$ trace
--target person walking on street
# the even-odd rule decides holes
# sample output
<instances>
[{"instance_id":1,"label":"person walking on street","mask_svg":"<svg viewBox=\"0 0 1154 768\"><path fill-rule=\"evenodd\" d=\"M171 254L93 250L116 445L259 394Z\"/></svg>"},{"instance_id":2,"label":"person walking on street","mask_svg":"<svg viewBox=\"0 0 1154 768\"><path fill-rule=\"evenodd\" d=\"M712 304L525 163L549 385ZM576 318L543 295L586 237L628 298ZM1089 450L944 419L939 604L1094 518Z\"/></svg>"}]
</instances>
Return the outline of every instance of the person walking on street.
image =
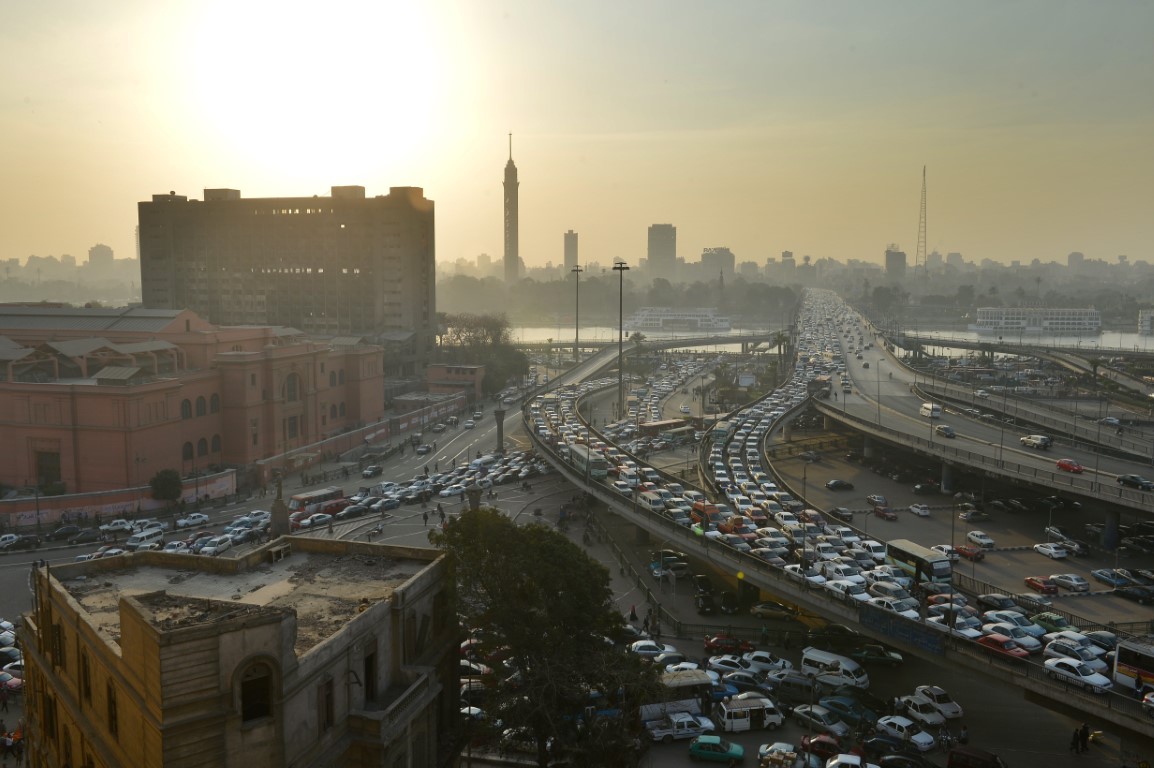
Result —
<instances>
[{"instance_id":1,"label":"person walking on street","mask_svg":"<svg viewBox=\"0 0 1154 768\"><path fill-rule=\"evenodd\" d=\"M8 712L9 696L7 688L0 688L0 712ZM0 731L5 730L3 726L3 721L0 721Z\"/></svg>"},{"instance_id":2,"label":"person walking on street","mask_svg":"<svg viewBox=\"0 0 1154 768\"><path fill-rule=\"evenodd\" d=\"M422 514L424 525L424 527L427 527L428 523L429 516L427 511L424 511Z\"/></svg>"},{"instance_id":3,"label":"person walking on street","mask_svg":"<svg viewBox=\"0 0 1154 768\"><path fill-rule=\"evenodd\" d=\"M1090 731L1087 724L1084 722L1079 730L1079 741L1080 751L1084 752L1088 751Z\"/></svg>"},{"instance_id":4,"label":"person walking on street","mask_svg":"<svg viewBox=\"0 0 1154 768\"><path fill-rule=\"evenodd\" d=\"M1080 754L1080 732L1078 728L1075 728L1072 735L1069 751L1075 754Z\"/></svg>"}]
</instances>

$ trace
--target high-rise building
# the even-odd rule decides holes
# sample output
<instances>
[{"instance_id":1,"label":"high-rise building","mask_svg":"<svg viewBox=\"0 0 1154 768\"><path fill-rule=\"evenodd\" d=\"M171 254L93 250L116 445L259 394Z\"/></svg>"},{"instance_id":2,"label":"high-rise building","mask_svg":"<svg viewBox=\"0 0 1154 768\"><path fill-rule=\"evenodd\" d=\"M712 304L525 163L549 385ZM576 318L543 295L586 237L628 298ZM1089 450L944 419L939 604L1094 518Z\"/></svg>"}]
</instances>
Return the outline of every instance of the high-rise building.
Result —
<instances>
[{"instance_id":1,"label":"high-rise building","mask_svg":"<svg viewBox=\"0 0 1154 768\"><path fill-rule=\"evenodd\" d=\"M906 254L898 249L897 245L890 245L885 252L885 267L887 277L893 280L902 280L906 277L907 261Z\"/></svg>"},{"instance_id":2,"label":"high-rise building","mask_svg":"<svg viewBox=\"0 0 1154 768\"><path fill-rule=\"evenodd\" d=\"M647 268L652 275L658 275L671 280L676 278L677 261L676 250L677 231L675 226L671 224L653 224L648 229Z\"/></svg>"},{"instance_id":3,"label":"high-rise building","mask_svg":"<svg viewBox=\"0 0 1154 768\"><path fill-rule=\"evenodd\" d=\"M521 268L519 252L519 225L518 221L519 193L518 172L512 158L510 133L509 142L509 158L505 168L504 187L504 269L506 282L512 284L520 278Z\"/></svg>"},{"instance_id":4,"label":"high-rise building","mask_svg":"<svg viewBox=\"0 0 1154 768\"><path fill-rule=\"evenodd\" d=\"M719 274L723 277L732 277L735 271L736 259L735 254L727 247L712 247L703 250L701 258L701 266L708 280L716 279Z\"/></svg>"},{"instance_id":5,"label":"high-rise building","mask_svg":"<svg viewBox=\"0 0 1154 768\"><path fill-rule=\"evenodd\" d=\"M570 230L564 234L564 268L567 272L578 266L579 262L578 241L578 233Z\"/></svg>"},{"instance_id":6,"label":"high-rise building","mask_svg":"<svg viewBox=\"0 0 1154 768\"><path fill-rule=\"evenodd\" d=\"M243 198L237 189L206 189L203 202L173 193L154 195L151 201L139 203L142 299L148 309L188 309L218 325L279 325L317 335L365 338L389 348L386 377L417 375L433 352L436 332L434 203L417 187L393 187L388 195L366 198L364 186L333 187L330 197Z\"/></svg>"}]
</instances>

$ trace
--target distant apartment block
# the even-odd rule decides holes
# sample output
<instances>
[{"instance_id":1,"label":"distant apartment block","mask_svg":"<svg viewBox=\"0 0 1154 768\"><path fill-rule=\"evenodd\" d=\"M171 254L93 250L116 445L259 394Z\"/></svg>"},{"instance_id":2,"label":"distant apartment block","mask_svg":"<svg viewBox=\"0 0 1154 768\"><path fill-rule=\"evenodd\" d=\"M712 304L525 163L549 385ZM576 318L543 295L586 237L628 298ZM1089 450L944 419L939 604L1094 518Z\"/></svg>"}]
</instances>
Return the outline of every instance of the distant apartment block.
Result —
<instances>
[{"instance_id":1,"label":"distant apartment block","mask_svg":"<svg viewBox=\"0 0 1154 768\"><path fill-rule=\"evenodd\" d=\"M332 187L329 197L243 198L237 189L206 189L203 202L174 194L160 194L138 204L143 305L149 309L190 310L217 325L272 325L294 328L312 335L365 336L389 349L387 377L415 376L433 354L436 330L434 204L416 187L394 187L388 195L367 198L363 186Z\"/></svg>"},{"instance_id":2,"label":"distant apartment block","mask_svg":"<svg viewBox=\"0 0 1154 768\"><path fill-rule=\"evenodd\" d=\"M885 266L886 276L891 280L901 281L905 279L907 271L907 256L895 246L890 246L885 253Z\"/></svg>"},{"instance_id":3,"label":"distant apartment block","mask_svg":"<svg viewBox=\"0 0 1154 768\"><path fill-rule=\"evenodd\" d=\"M578 233L572 230L568 230L564 235L564 270L570 271L579 265L579 242Z\"/></svg>"},{"instance_id":4,"label":"distant apartment block","mask_svg":"<svg viewBox=\"0 0 1154 768\"><path fill-rule=\"evenodd\" d=\"M350 768L388 768L438 765L438 737L458 721L457 628L443 556L435 550L317 538L278 539L237 556L205 557L148 551L32 570L33 607L23 618L25 733L30 765L87 768L163 768L203 766L226 768L319 768L338 765Z\"/></svg>"},{"instance_id":5,"label":"distant apartment block","mask_svg":"<svg viewBox=\"0 0 1154 768\"><path fill-rule=\"evenodd\" d=\"M675 280L677 275L677 231L675 226L671 224L654 224L649 226L647 238L647 268L651 275L660 276L670 280Z\"/></svg>"},{"instance_id":6,"label":"distant apartment block","mask_svg":"<svg viewBox=\"0 0 1154 768\"><path fill-rule=\"evenodd\" d=\"M701 257L701 269L703 273L700 278L711 281L717 279L719 275L725 278L733 277L736 265L736 256L728 247L711 247L703 250Z\"/></svg>"},{"instance_id":7,"label":"distant apartment block","mask_svg":"<svg viewBox=\"0 0 1154 768\"><path fill-rule=\"evenodd\" d=\"M1154 309L1144 309L1139 311L1138 322L1138 333L1145 335L1154 335Z\"/></svg>"}]
</instances>

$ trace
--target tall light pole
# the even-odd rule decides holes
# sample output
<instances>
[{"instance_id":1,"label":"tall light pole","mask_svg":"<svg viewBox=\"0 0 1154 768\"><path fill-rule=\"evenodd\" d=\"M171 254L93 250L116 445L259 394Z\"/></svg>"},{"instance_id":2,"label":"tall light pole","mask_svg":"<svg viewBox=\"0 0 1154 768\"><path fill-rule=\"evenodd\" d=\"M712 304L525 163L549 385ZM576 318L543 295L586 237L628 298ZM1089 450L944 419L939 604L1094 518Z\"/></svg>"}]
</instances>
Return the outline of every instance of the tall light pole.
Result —
<instances>
[{"instance_id":1,"label":"tall light pole","mask_svg":"<svg viewBox=\"0 0 1154 768\"><path fill-rule=\"evenodd\" d=\"M884 360L879 359L877 365L876 373L877 375L877 422L879 426L881 425L880 390L880 366Z\"/></svg>"},{"instance_id":2,"label":"tall light pole","mask_svg":"<svg viewBox=\"0 0 1154 768\"><path fill-rule=\"evenodd\" d=\"M580 361L579 356L579 289L580 275L584 270L578 265L570 270L575 276L575 336L574 359L574 366L578 365Z\"/></svg>"},{"instance_id":3,"label":"tall light pole","mask_svg":"<svg viewBox=\"0 0 1154 768\"><path fill-rule=\"evenodd\" d=\"M624 261L616 261L611 269L619 273L619 355L618 359L619 379L618 418L621 419L625 417L624 400L623 373L623 274L630 269Z\"/></svg>"}]
</instances>

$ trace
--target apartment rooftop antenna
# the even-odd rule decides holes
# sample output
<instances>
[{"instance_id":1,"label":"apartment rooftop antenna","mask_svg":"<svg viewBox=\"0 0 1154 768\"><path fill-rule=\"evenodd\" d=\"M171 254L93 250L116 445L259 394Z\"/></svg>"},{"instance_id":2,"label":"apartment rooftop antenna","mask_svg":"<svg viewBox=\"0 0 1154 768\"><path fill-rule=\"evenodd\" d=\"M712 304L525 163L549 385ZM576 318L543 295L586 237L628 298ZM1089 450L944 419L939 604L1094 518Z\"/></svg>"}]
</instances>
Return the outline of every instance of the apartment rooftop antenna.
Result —
<instances>
[{"instance_id":1,"label":"apartment rooftop antenna","mask_svg":"<svg viewBox=\"0 0 1154 768\"><path fill-rule=\"evenodd\" d=\"M923 165L923 181L921 193L919 224L917 247L915 258L915 276L928 277L926 260L927 256L927 199L926 176L926 167Z\"/></svg>"}]
</instances>

